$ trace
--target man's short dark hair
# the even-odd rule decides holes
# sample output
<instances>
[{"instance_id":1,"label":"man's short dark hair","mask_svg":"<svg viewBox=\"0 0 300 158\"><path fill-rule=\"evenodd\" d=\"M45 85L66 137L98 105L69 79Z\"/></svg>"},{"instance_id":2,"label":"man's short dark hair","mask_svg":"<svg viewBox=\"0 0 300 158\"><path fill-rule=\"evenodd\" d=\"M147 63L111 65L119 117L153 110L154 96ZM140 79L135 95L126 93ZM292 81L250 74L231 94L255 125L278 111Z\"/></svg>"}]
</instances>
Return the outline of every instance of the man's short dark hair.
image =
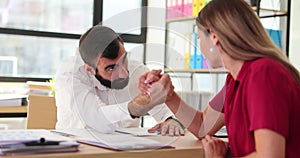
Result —
<instances>
[{"instance_id":1,"label":"man's short dark hair","mask_svg":"<svg viewBox=\"0 0 300 158\"><path fill-rule=\"evenodd\" d=\"M114 59L118 56L120 48L120 44L124 44L123 40L119 37L119 36L115 39L105 48L100 57L102 57L110 59ZM91 28L80 37L79 43L79 47L80 47L83 41L86 37L91 31L94 27Z\"/></svg>"}]
</instances>

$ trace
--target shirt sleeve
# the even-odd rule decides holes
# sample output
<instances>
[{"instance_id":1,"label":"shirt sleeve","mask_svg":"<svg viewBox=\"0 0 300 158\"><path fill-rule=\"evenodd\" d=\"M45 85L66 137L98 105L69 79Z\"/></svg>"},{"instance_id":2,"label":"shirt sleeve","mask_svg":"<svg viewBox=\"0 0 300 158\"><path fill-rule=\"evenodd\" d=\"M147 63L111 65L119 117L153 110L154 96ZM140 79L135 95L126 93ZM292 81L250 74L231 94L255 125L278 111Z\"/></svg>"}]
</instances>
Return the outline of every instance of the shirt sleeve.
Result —
<instances>
[{"instance_id":1,"label":"shirt sleeve","mask_svg":"<svg viewBox=\"0 0 300 158\"><path fill-rule=\"evenodd\" d=\"M58 107L65 111L66 116L58 115L58 120L60 119L64 121L63 125L74 124L79 124L72 122L66 122L69 121L74 121L76 120L85 127L86 126L93 128L98 131L104 133L109 133L114 131L116 127L114 124L121 120L131 120L128 110L128 102L121 103L107 106L96 94L95 86L92 85L93 81L79 73L68 72L64 72L57 75L55 80L56 80L55 88L56 92L56 103ZM78 117L74 119L71 117Z\"/></svg>"},{"instance_id":2,"label":"shirt sleeve","mask_svg":"<svg viewBox=\"0 0 300 158\"><path fill-rule=\"evenodd\" d=\"M169 118L169 117L174 115L171 111L167 106L166 104L161 104L154 107L154 108L149 111L149 114L153 116L154 118L158 123L163 122L168 118Z\"/></svg>"},{"instance_id":3,"label":"shirt sleeve","mask_svg":"<svg viewBox=\"0 0 300 158\"><path fill-rule=\"evenodd\" d=\"M225 113L224 112L224 104L226 93L226 86L222 86L224 87L213 97L209 103L210 106L215 110L219 112Z\"/></svg>"},{"instance_id":4,"label":"shirt sleeve","mask_svg":"<svg viewBox=\"0 0 300 158\"><path fill-rule=\"evenodd\" d=\"M288 136L289 108L288 97L289 99L289 91L290 87L285 84L287 74L278 69L273 68L270 66L260 67L260 70L254 70L255 72L251 73L247 89L248 99L248 107L247 105L248 110L250 125L250 132L259 129L268 129L276 132L286 137Z\"/></svg>"}]
</instances>

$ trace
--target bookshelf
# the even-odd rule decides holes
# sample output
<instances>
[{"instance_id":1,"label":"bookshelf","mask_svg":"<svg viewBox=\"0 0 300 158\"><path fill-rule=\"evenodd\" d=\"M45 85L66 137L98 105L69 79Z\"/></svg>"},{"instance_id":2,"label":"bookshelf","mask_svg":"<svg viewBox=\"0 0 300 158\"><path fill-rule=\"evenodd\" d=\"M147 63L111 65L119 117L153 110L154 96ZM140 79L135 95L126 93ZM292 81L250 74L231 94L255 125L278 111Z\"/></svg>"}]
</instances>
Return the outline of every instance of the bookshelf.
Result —
<instances>
[{"instance_id":1,"label":"bookshelf","mask_svg":"<svg viewBox=\"0 0 300 158\"><path fill-rule=\"evenodd\" d=\"M267 18L277 16L286 16L288 15L288 11L278 10L273 9L261 8L259 9L259 13L257 8L258 7L254 6L251 8L256 12L258 13L260 18Z\"/></svg>"},{"instance_id":2,"label":"bookshelf","mask_svg":"<svg viewBox=\"0 0 300 158\"><path fill-rule=\"evenodd\" d=\"M166 34L165 43L166 43L165 50L165 60L164 58L165 72L171 74L180 73L189 73L190 80L191 86L190 90L193 91L193 87L194 77L195 74L209 74L217 76L215 82L220 82L219 74L225 74L228 72L225 70L221 70L199 69L193 69L187 68L185 63L186 57L185 58L186 49L183 45L184 41L188 40L186 36L187 32L191 32L195 31L195 17L191 16L178 17L174 17L166 19ZM264 19L282 17L286 18L285 21L280 20L281 25L286 25L284 26L279 26L284 30L282 33L282 38L280 42L282 50L285 50L287 56L288 56L289 46L290 9L291 0L278 0L280 3L280 8L276 8L261 6L261 1L266 2L266 0L256 0L256 5L251 7L255 13L256 12L260 19ZM172 77L183 77L178 75L169 75ZM272 4L275 3L276 0L272 0ZM179 38L179 42L175 41ZM185 78L188 76L183 76ZM218 83L215 84L218 85Z\"/></svg>"},{"instance_id":3,"label":"bookshelf","mask_svg":"<svg viewBox=\"0 0 300 158\"><path fill-rule=\"evenodd\" d=\"M266 19L270 19L273 18L275 22L275 18L280 18L279 21L280 28L278 29L282 30L282 34L281 43L282 47L281 48L284 52L285 50L286 55L289 56L289 52L290 24L291 0L269 0L271 1L263 0L256 0L256 6L254 6L251 8L255 11L262 21ZM270 7L266 7L261 4L268 2L272 4Z\"/></svg>"},{"instance_id":4,"label":"bookshelf","mask_svg":"<svg viewBox=\"0 0 300 158\"><path fill-rule=\"evenodd\" d=\"M168 73L172 73L176 72L181 73L227 73L228 71L224 69L219 69L221 70L215 69L177 69L173 70L173 69L166 68L165 67L164 72Z\"/></svg>"},{"instance_id":5,"label":"bookshelf","mask_svg":"<svg viewBox=\"0 0 300 158\"><path fill-rule=\"evenodd\" d=\"M195 10L195 3L197 3L198 7L202 7L206 4L204 0L183 0L182 3L183 10L189 9L190 13L186 13L185 10L183 14L178 13L178 5L177 7L173 5L174 10L173 14L171 8L171 13L167 14L166 25L165 52L166 50L164 63L165 67L164 72L169 73L172 79L179 79L179 83L182 87L183 91L207 91L202 89L201 85L197 85L197 77L198 75L201 79L206 78L206 80L212 80L212 82L208 81L204 81L211 83L211 91L214 92L218 91L219 87L220 87L218 83L220 80L219 78L220 74L225 74L228 72L225 70L216 70L210 69L202 66L202 58L200 63L195 63L198 56L196 58L196 50L194 51L195 55L192 55L191 50L194 50L194 48L197 44L196 39L197 38L196 31L195 15L198 13L197 8ZM187 60L191 61L194 56L194 63L186 62ZM191 5L192 9L186 5ZM176 16L174 17L169 17L171 15ZM176 81L175 83L175 89L176 87ZM184 2L190 3L188 4Z\"/></svg>"},{"instance_id":6,"label":"bookshelf","mask_svg":"<svg viewBox=\"0 0 300 158\"><path fill-rule=\"evenodd\" d=\"M250 7L257 13L258 13L259 17L262 18L266 18L280 16L288 16L289 11L285 10L280 10L264 8L259 8L259 9L258 11L258 7L254 6ZM194 17L188 16L190 17L180 17L168 19L167 18L166 23L176 22L185 21L195 20L195 17Z\"/></svg>"},{"instance_id":7,"label":"bookshelf","mask_svg":"<svg viewBox=\"0 0 300 158\"><path fill-rule=\"evenodd\" d=\"M193 91L194 91L194 79L195 74L207 74L214 75L215 77L213 88L215 93L218 89L220 89L221 88L218 83L222 80L220 80L220 75L223 74L227 74L228 72L227 70L223 69L177 69L173 70L173 69L166 68L165 67L164 72L169 74L172 77L186 77L184 76L177 75L181 73L182 74L186 73L191 74L187 77L190 79L190 90Z\"/></svg>"}]
</instances>

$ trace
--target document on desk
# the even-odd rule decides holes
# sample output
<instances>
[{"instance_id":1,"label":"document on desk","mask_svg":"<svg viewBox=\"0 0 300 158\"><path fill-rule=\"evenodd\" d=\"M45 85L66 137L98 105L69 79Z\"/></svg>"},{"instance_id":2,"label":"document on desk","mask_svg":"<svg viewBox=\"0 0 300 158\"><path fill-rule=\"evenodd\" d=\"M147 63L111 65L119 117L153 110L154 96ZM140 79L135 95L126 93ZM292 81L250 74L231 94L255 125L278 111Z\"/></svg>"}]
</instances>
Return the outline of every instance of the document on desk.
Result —
<instances>
[{"instance_id":1,"label":"document on desk","mask_svg":"<svg viewBox=\"0 0 300 158\"><path fill-rule=\"evenodd\" d=\"M169 142L163 142L147 137L139 137L132 135L127 134L117 133L106 134L100 133L92 129L84 129L80 130L68 130L62 131L60 132L64 132L75 135L78 142L106 148L116 150L130 150L149 149L168 148L172 148L171 147Z\"/></svg>"},{"instance_id":2,"label":"document on desk","mask_svg":"<svg viewBox=\"0 0 300 158\"><path fill-rule=\"evenodd\" d=\"M139 127L133 128L122 128L120 127L116 129L115 132L126 134L128 134L136 136L155 136L161 134L158 132L149 133L148 130L150 128L137 128Z\"/></svg>"},{"instance_id":3,"label":"document on desk","mask_svg":"<svg viewBox=\"0 0 300 158\"><path fill-rule=\"evenodd\" d=\"M65 137L58 135L46 130L1 130L0 133L0 155L23 154L47 153L60 152L71 152L78 151L78 148L79 144L74 140L70 138Z\"/></svg>"},{"instance_id":4,"label":"document on desk","mask_svg":"<svg viewBox=\"0 0 300 158\"><path fill-rule=\"evenodd\" d=\"M31 130L0 130L0 145L10 143L18 142L22 142L35 141L41 139L39 138L44 138L45 140L54 141L68 141L73 140L70 138L61 136L53 133L47 130L37 129L33 129Z\"/></svg>"}]
</instances>

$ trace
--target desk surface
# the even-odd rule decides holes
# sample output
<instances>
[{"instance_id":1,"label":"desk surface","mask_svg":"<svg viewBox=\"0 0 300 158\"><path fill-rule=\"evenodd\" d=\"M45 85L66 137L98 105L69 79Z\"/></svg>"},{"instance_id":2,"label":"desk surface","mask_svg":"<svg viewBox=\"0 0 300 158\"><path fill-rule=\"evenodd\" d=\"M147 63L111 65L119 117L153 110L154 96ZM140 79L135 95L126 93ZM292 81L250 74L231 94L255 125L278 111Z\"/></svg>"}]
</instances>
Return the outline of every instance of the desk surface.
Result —
<instances>
[{"instance_id":1,"label":"desk surface","mask_svg":"<svg viewBox=\"0 0 300 158\"><path fill-rule=\"evenodd\" d=\"M187 132L185 136L179 137L176 141L171 144L174 148L165 149L147 150L125 151L115 151L98 147L90 146L91 145L80 144L79 151L80 152L63 153L41 154L28 155L24 155L14 156L15 157L29 157L33 158L42 157L49 157L47 158L53 157L58 158L56 157L73 158L81 157L92 158L96 157L107 158L142 158L140 157L147 158L181 158L185 157L190 158L200 158L204 157L204 153L201 142L195 137L191 133ZM1 158L6 156L0 156Z\"/></svg>"}]
</instances>

